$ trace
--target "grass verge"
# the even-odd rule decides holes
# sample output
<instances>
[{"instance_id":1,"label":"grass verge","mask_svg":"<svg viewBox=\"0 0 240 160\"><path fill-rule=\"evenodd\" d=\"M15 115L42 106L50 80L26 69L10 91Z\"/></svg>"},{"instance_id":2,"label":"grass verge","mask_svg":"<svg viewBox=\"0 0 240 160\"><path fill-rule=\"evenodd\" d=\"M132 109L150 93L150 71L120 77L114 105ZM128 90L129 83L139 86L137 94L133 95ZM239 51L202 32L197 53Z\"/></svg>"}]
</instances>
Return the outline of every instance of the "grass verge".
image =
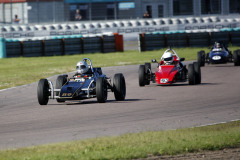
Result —
<instances>
[{"instance_id":1,"label":"grass verge","mask_svg":"<svg viewBox=\"0 0 240 160\"><path fill-rule=\"evenodd\" d=\"M48 160L73 160L104 159L124 159L143 158L149 155L172 155L184 153L195 152L205 150L217 150L227 148L240 147L240 121L235 121L224 124L220 124L209 126L185 129L169 130L171 131L148 132L133 134L126 134L116 137L110 137L96 138L79 141L47 145L25 148L10 150L6 150L0 151L0 159L3 160L37 160L41 159Z\"/></svg>"},{"instance_id":2,"label":"grass verge","mask_svg":"<svg viewBox=\"0 0 240 160\"><path fill-rule=\"evenodd\" d=\"M58 56L46 57L16 58L12 58L0 59L0 89L3 89L31 83L37 81L41 78L46 78L58 74L70 72L75 70L75 66L77 62L86 57L91 59L95 67L118 66L122 65L139 64L146 62L150 62L152 58L159 60L165 49L162 49L157 51L149 51L140 53L137 51L129 51L113 53L108 53L82 54L78 55ZM209 51L209 48L175 48L176 52L178 53L180 57L184 57L188 60L196 60L198 51L201 50ZM233 50L237 49L236 47L232 47L229 49Z\"/></svg>"}]
</instances>

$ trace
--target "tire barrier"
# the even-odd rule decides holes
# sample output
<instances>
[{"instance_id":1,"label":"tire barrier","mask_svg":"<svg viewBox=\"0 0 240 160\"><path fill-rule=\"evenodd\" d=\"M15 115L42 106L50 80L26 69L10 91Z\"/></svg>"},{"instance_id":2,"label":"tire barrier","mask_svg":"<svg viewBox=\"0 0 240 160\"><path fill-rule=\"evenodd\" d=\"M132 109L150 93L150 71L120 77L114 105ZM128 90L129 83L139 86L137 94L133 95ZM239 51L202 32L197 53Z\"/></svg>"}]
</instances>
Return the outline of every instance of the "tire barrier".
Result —
<instances>
[{"instance_id":1,"label":"tire barrier","mask_svg":"<svg viewBox=\"0 0 240 160\"><path fill-rule=\"evenodd\" d=\"M102 37L86 37L84 38L83 39L83 43L84 53L91 53L102 52L103 48L102 47Z\"/></svg>"},{"instance_id":2,"label":"tire barrier","mask_svg":"<svg viewBox=\"0 0 240 160\"><path fill-rule=\"evenodd\" d=\"M219 41L220 41L226 44L230 44L238 46L240 46L240 28L236 28L232 29L228 28L224 28L224 29L217 30L213 30L205 31L207 30L187 31L173 31L161 32L143 33L139 34L139 38L138 40L139 46L139 50L142 51L155 50L168 47L173 47L177 48L184 47L208 47L214 44L214 42Z\"/></svg>"},{"instance_id":3,"label":"tire barrier","mask_svg":"<svg viewBox=\"0 0 240 160\"><path fill-rule=\"evenodd\" d=\"M64 50L65 55L81 54L84 53L83 44L83 39L79 37L77 38L68 38L64 39L63 45L64 43L65 45Z\"/></svg>"},{"instance_id":4,"label":"tire barrier","mask_svg":"<svg viewBox=\"0 0 240 160\"><path fill-rule=\"evenodd\" d=\"M186 46L188 45L187 42L188 42L187 35L185 31L177 31L175 32L166 32L166 39L167 43L166 41L167 46L176 47Z\"/></svg>"},{"instance_id":5,"label":"tire barrier","mask_svg":"<svg viewBox=\"0 0 240 160\"><path fill-rule=\"evenodd\" d=\"M42 56L42 41L40 40L36 40L34 41L24 41L22 44L23 56L26 57L35 57Z\"/></svg>"},{"instance_id":6,"label":"tire barrier","mask_svg":"<svg viewBox=\"0 0 240 160\"><path fill-rule=\"evenodd\" d=\"M160 34L155 33L151 34L145 34L145 37L143 34L145 41L144 46L146 50L154 50L162 48L164 48L165 44L165 35L160 32L158 33Z\"/></svg>"},{"instance_id":7,"label":"tire barrier","mask_svg":"<svg viewBox=\"0 0 240 160\"><path fill-rule=\"evenodd\" d=\"M210 42L210 36L208 32L205 32L201 33L189 33L187 34L189 41L189 47L202 47L209 46Z\"/></svg>"},{"instance_id":8,"label":"tire barrier","mask_svg":"<svg viewBox=\"0 0 240 160\"><path fill-rule=\"evenodd\" d=\"M211 34L210 38L211 36L211 44L214 44L214 42L219 41L224 42L222 43L228 44L230 41L230 37L229 32L223 31L219 31L221 32L213 32L209 33Z\"/></svg>"},{"instance_id":9,"label":"tire barrier","mask_svg":"<svg viewBox=\"0 0 240 160\"><path fill-rule=\"evenodd\" d=\"M103 41L102 39L103 43L102 45L103 45L102 49L103 47L103 52L102 50L103 53L112 52L116 52L115 42L116 44L115 39L115 35L114 37L112 36L103 36Z\"/></svg>"},{"instance_id":10,"label":"tire barrier","mask_svg":"<svg viewBox=\"0 0 240 160\"><path fill-rule=\"evenodd\" d=\"M0 38L0 58L19 57L36 57L41 56L68 55L88 53L96 53L119 52L124 52L123 45L123 36L116 33L112 34L102 35L84 36L80 35L62 36L42 37L31 39L32 40L26 39L8 39Z\"/></svg>"},{"instance_id":11,"label":"tire barrier","mask_svg":"<svg viewBox=\"0 0 240 160\"><path fill-rule=\"evenodd\" d=\"M17 57L21 56L22 50L22 43L20 41L16 40L14 41L6 41L5 43L6 47L4 46L6 49L7 57Z\"/></svg>"},{"instance_id":12,"label":"tire barrier","mask_svg":"<svg viewBox=\"0 0 240 160\"><path fill-rule=\"evenodd\" d=\"M59 55L63 55L63 40L61 39L46 39L48 40L44 40L42 41L43 45L43 51L44 49L42 56L48 56Z\"/></svg>"}]
</instances>

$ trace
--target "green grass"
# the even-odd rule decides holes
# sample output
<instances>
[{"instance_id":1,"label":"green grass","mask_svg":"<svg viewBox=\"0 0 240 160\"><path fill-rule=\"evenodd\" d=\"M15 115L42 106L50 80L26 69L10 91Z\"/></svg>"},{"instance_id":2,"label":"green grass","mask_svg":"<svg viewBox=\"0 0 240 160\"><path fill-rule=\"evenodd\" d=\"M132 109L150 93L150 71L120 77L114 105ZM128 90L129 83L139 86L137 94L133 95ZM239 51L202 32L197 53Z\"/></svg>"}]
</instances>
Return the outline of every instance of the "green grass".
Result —
<instances>
[{"instance_id":1,"label":"green grass","mask_svg":"<svg viewBox=\"0 0 240 160\"><path fill-rule=\"evenodd\" d=\"M117 137L107 137L90 139L79 141L55 144L10 150L0 151L0 160L26 160L31 159L35 160L42 159L48 160L81 159L128 159L146 157L149 155L161 155L186 153L204 150L215 150L232 147L240 147L240 121L222 124L212 126L192 128L193 129L180 129L172 131L151 132L132 134L127 134ZM92 60L95 67L101 67L122 65L135 64L140 64L146 62L150 62L151 59L159 59L164 51L164 49L157 51L151 51L140 53L137 51L128 51L121 53L112 53L102 54L102 53L78 55L66 56L40 57L32 58L14 58L0 59L0 89L26 84L38 81L41 78L49 77L53 75L74 71L76 63L86 56ZM209 48L183 48L181 49L175 49L180 57L184 57L188 60L196 60L197 55L197 51L202 50L209 51ZM236 47L230 47L231 51L237 49Z\"/></svg>"},{"instance_id":2,"label":"green grass","mask_svg":"<svg viewBox=\"0 0 240 160\"><path fill-rule=\"evenodd\" d=\"M0 89L2 89L22 85L27 84L38 81L41 78L46 78L54 75L59 74L70 72L75 70L75 64L83 58L90 58L92 61L94 66L97 67L115 66L135 64L140 64L146 62L150 62L152 58L159 60L165 50L165 49L156 51L149 51L140 53L137 51L129 51L113 53L107 53L83 54L79 55L59 56L46 57L18 58L12 58L0 59ZM197 51L202 50L209 51L209 48L176 48L175 50L179 55L180 57L184 57L188 60L196 60L197 56ZM236 47L232 47L229 49L233 50L237 49Z\"/></svg>"},{"instance_id":3,"label":"green grass","mask_svg":"<svg viewBox=\"0 0 240 160\"><path fill-rule=\"evenodd\" d=\"M152 132L148 132L133 134L126 134L116 137L110 137L96 138L79 141L31 147L18 149L0 151L0 160L38 160L42 159L47 160L69 160L108 159L124 159L143 158L149 155L172 155L192 152L196 152L204 150L217 150L227 148L240 147L240 121L237 121L228 123L210 126L166 131Z\"/></svg>"}]
</instances>

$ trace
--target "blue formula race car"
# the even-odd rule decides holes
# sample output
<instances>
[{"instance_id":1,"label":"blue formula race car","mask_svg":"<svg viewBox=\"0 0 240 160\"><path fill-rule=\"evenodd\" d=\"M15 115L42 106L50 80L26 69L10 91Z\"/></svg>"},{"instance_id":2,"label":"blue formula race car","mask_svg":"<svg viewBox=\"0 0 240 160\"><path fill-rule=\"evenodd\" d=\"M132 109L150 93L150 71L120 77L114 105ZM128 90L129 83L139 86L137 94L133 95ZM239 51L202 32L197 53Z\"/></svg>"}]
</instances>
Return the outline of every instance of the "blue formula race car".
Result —
<instances>
[{"instance_id":1,"label":"blue formula race car","mask_svg":"<svg viewBox=\"0 0 240 160\"><path fill-rule=\"evenodd\" d=\"M235 51L234 50L234 54L229 50L228 49L224 44L219 42L215 42L215 43L210 52L206 54L205 55L205 51L199 51L197 56L198 64L199 62L200 66L204 66L205 64L205 62L209 64L221 64L229 62L234 62L234 65L237 66L240 64L239 50Z\"/></svg>"},{"instance_id":2,"label":"blue formula race car","mask_svg":"<svg viewBox=\"0 0 240 160\"><path fill-rule=\"evenodd\" d=\"M78 62L76 67L77 73L72 77L68 79L68 75L59 75L56 81L56 85L55 89L52 82L46 79L40 79L38 85L37 91L38 101L40 105L47 105L49 99L56 99L59 103L72 100L82 100L96 97L98 102L103 103L107 101L108 90L114 92L115 98L117 101L121 101L125 100L126 92L126 88L125 79L122 73L115 74L113 80L113 84L111 83L111 79L102 73L102 68L93 68L91 60L85 57L82 61Z\"/></svg>"}]
</instances>

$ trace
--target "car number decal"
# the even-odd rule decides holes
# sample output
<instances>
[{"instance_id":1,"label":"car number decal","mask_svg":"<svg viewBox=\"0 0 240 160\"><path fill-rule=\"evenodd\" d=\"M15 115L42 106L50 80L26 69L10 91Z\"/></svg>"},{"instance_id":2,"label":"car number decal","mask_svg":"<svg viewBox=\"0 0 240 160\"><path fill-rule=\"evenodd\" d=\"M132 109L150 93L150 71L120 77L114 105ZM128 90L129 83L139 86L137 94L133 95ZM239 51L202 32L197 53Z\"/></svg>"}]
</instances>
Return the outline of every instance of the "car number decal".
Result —
<instances>
[{"instance_id":1,"label":"car number decal","mask_svg":"<svg viewBox=\"0 0 240 160\"><path fill-rule=\"evenodd\" d=\"M221 56L213 56L212 59L215 60L220 60L221 58Z\"/></svg>"},{"instance_id":2,"label":"car number decal","mask_svg":"<svg viewBox=\"0 0 240 160\"><path fill-rule=\"evenodd\" d=\"M72 96L72 93L63 93L62 96L64 97L68 97Z\"/></svg>"}]
</instances>

